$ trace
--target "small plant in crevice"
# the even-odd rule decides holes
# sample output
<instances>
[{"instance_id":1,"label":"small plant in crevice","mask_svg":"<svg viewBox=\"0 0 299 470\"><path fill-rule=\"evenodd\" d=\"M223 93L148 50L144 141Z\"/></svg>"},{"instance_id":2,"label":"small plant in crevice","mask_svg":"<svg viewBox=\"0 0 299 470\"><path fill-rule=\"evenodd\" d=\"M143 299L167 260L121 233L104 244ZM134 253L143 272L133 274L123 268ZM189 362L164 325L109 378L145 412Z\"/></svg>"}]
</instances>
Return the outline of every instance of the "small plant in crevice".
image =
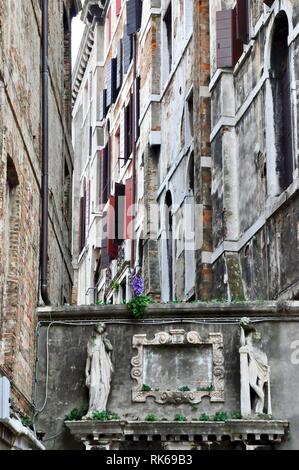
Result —
<instances>
[{"instance_id":1,"label":"small plant in crevice","mask_svg":"<svg viewBox=\"0 0 299 470\"><path fill-rule=\"evenodd\" d=\"M187 386L185 385L186 386L181 386L178 390L178 391L183 392L188 392L192 390Z\"/></svg>"},{"instance_id":2,"label":"small plant in crevice","mask_svg":"<svg viewBox=\"0 0 299 470\"><path fill-rule=\"evenodd\" d=\"M186 422L187 420L187 419L184 415L176 414L174 418L174 421L181 422Z\"/></svg>"},{"instance_id":3,"label":"small plant in crevice","mask_svg":"<svg viewBox=\"0 0 299 470\"><path fill-rule=\"evenodd\" d=\"M206 387L197 387L197 391L200 392L210 392L214 391L214 386L212 385L210 385Z\"/></svg>"},{"instance_id":4,"label":"small plant in crevice","mask_svg":"<svg viewBox=\"0 0 299 470\"><path fill-rule=\"evenodd\" d=\"M84 416L85 416L88 410L87 408L82 406L83 407L77 408L75 408L72 410L66 415L65 416L64 421L81 421L83 417Z\"/></svg>"},{"instance_id":5,"label":"small plant in crevice","mask_svg":"<svg viewBox=\"0 0 299 470\"><path fill-rule=\"evenodd\" d=\"M210 421L210 419L209 415L205 414L207 413L202 413L199 418L199 421L205 422Z\"/></svg>"},{"instance_id":6,"label":"small plant in crevice","mask_svg":"<svg viewBox=\"0 0 299 470\"><path fill-rule=\"evenodd\" d=\"M151 413L149 414L145 417L145 421L152 422L159 421L159 418L154 414Z\"/></svg>"},{"instance_id":7,"label":"small plant in crevice","mask_svg":"<svg viewBox=\"0 0 299 470\"><path fill-rule=\"evenodd\" d=\"M92 420L97 421L109 421L120 420L120 417L116 413L108 411L95 411L92 416Z\"/></svg>"},{"instance_id":8,"label":"small plant in crevice","mask_svg":"<svg viewBox=\"0 0 299 470\"><path fill-rule=\"evenodd\" d=\"M143 384L142 389L143 392L148 392L152 391L152 389L149 385L145 384Z\"/></svg>"},{"instance_id":9,"label":"small plant in crevice","mask_svg":"<svg viewBox=\"0 0 299 470\"><path fill-rule=\"evenodd\" d=\"M223 411L218 411L213 417L213 421L225 422L229 420L229 417L227 412Z\"/></svg>"}]
</instances>

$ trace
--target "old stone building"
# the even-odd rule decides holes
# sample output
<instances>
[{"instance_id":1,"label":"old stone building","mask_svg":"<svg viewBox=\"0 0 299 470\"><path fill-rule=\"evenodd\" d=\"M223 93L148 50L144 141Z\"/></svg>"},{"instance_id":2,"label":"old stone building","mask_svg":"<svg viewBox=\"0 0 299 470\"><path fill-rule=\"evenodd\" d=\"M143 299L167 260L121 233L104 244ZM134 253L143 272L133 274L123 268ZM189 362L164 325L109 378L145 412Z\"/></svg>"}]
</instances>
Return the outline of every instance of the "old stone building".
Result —
<instances>
[{"instance_id":1,"label":"old stone building","mask_svg":"<svg viewBox=\"0 0 299 470\"><path fill-rule=\"evenodd\" d=\"M213 275L210 294L215 298L259 300L264 299L298 299L298 82L299 77L298 56L299 39L298 32L299 1L286 0L266 1L258 0L247 2L210 0L211 76L209 86L211 97L211 151L213 163L211 190L212 224L208 226L210 230L211 247L208 259Z\"/></svg>"},{"instance_id":2,"label":"old stone building","mask_svg":"<svg viewBox=\"0 0 299 470\"><path fill-rule=\"evenodd\" d=\"M142 270L146 293L164 301L179 299L189 300L195 297L195 273L194 240L185 234L194 232L193 81L193 1L186 0L178 3L154 1L132 2L105 2L103 8L96 7L94 2L86 2L82 17L87 24L75 70L73 85L74 109L74 142L76 154L75 214L81 214L74 227L74 256L79 304L101 301L116 303L131 299L131 273ZM165 240L170 232L172 239Z\"/></svg>"},{"instance_id":3,"label":"old stone building","mask_svg":"<svg viewBox=\"0 0 299 470\"><path fill-rule=\"evenodd\" d=\"M0 4L0 222L0 390L1 401L0 432L0 449L13 445L17 447L37 447L37 443L15 418L8 418L4 400L11 401L11 412L26 420L34 414L32 393L35 365L35 329L36 323L35 308L45 302L57 305L71 302L73 278L71 260L72 186L73 156L71 132L71 21L82 6L79 0L56 1L20 0L11 1L3 0ZM10 396L7 379L10 381ZM44 183L48 175L48 185ZM45 236L47 226L49 235Z\"/></svg>"}]
</instances>

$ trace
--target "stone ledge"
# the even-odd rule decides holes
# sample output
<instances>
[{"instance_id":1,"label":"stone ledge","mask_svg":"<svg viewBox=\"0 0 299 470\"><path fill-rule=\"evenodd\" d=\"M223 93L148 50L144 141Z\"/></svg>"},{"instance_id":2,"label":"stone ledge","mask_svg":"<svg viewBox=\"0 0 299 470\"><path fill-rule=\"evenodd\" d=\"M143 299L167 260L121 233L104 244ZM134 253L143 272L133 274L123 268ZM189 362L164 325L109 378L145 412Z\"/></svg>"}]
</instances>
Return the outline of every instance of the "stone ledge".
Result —
<instances>
[{"instance_id":1,"label":"stone ledge","mask_svg":"<svg viewBox=\"0 0 299 470\"><path fill-rule=\"evenodd\" d=\"M128 309L125 305L77 306L47 307L41 307L37 309L37 316L39 321L89 320L97 320L101 321L108 320L112 318L122 320L130 320L135 323L158 319L169 320L206 318L224 320L226 316L230 319L235 318L239 319L245 316L251 317L283 319L284 321L291 320L299 320L299 301L287 301L283 302L269 301L258 301L258 302L214 303L197 303L157 304L149 305L145 317L141 320L134 319Z\"/></svg>"},{"instance_id":2,"label":"stone ledge","mask_svg":"<svg viewBox=\"0 0 299 470\"><path fill-rule=\"evenodd\" d=\"M147 441L158 440L164 442L188 441L195 442L217 442L225 440L229 440L233 442L240 441L251 443L277 443L287 439L289 428L289 422L281 420L230 420L226 422L217 422L213 421L201 422L197 421L183 422L168 421L162 422L125 421L126 420L102 422L98 421L81 421L65 422L66 426L77 440L83 442L97 442L102 440L119 441L131 440L138 441L145 436Z\"/></svg>"}]
</instances>

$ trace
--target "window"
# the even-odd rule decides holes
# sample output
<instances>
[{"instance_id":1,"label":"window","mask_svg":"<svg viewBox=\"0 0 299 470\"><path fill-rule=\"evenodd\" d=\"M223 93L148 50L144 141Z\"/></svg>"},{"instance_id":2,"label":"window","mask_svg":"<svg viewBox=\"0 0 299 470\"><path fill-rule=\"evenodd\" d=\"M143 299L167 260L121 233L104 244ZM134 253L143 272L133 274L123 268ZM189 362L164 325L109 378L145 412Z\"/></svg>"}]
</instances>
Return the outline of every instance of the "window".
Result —
<instances>
[{"instance_id":1,"label":"window","mask_svg":"<svg viewBox=\"0 0 299 470\"><path fill-rule=\"evenodd\" d=\"M132 35L128 35L128 29L127 24L124 28L124 34L122 43L123 47L123 73L125 74L127 73L132 60L133 54L133 42Z\"/></svg>"},{"instance_id":2,"label":"window","mask_svg":"<svg viewBox=\"0 0 299 470\"><path fill-rule=\"evenodd\" d=\"M236 9L232 10L216 11L216 27L217 61L217 68L231 68L235 66L239 59L243 51L243 45L241 40L237 36L237 18Z\"/></svg>"},{"instance_id":3,"label":"window","mask_svg":"<svg viewBox=\"0 0 299 470\"><path fill-rule=\"evenodd\" d=\"M289 55L288 41L289 29L287 15L283 12L278 15L275 22L273 35L271 55L271 82L273 106L275 143L276 153L276 167L278 174L280 190L284 190L293 182L293 153L292 130L291 86L290 60Z\"/></svg>"},{"instance_id":4,"label":"window","mask_svg":"<svg viewBox=\"0 0 299 470\"><path fill-rule=\"evenodd\" d=\"M173 48L173 40L172 19L172 3L170 2L164 17L164 22L166 30L166 38L167 52L168 72L170 73L172 68Z\"/></svg>"},{"instance_id":5,"label":"window","mask_svg":"<svg viewBox=\"0 0 299 470\"><path fill-rule=\"evenodd\" d=\"M132 35L139 31L141 26L142 12L142 0L127 0L127 18L128 34Z\"/></svg>"},{"instance_id":6,"label":"window","mask_svg":"<svg viewBox=\"0 0 299 470\"><path fill-rule=\"evenodd\" d=\"M173 267L174 255L173 250L174 252L173 233L173 219L172 196L170 191L167 191L165 201L165 212L166 210L165 219L166 240L167 246L168 273L169 300L174 300L174 295L173 284L174 278Z\"/></svg>"},{"instance_id":7,"label":"window","mask_svg":"<svg viewBox=\"0 0 299 470\"><path fill-rule=\"evenodd\" d=\"M193 99L193 92L192 90L186 101L186 144L188 148L193 139L194 135L194 120Z\"/></svg>"},{"instance_id":8,"label":"window","mask_svg":"<svg viewBox=\"0 0 299 470\"><path fill-rule=\"evenodd\" d=\"M128 104L125 108L124 123L124 158L126 162L129 159L132 152L132 96L130 96L130 100Z\"/></svg>"},{"instance_id":9,"label":"window","mask_svg":"<svg viewBox=\"0 0 299 470\"><path fill-rule=\"evenodd\" d=\"M86 201L87 197L86 188L86 183L84 180L83 190L83 194L80 199L80 217L79 238L79 252L81 253L85 246L86 238Z\"/></svg>"}]
</instances>

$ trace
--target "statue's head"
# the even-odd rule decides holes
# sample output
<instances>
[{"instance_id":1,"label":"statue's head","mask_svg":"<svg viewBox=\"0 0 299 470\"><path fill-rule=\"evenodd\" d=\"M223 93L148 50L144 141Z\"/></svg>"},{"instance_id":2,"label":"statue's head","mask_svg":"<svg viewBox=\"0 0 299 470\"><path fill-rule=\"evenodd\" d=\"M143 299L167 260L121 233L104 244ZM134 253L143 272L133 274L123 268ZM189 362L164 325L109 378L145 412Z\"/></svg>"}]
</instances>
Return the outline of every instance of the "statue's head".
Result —
<instances>
[{"instance_id":1,"label":"statue's head","mask_svg":"<svg viewBox=\"0 0 299 470\"><path fill-rule=\"evenodd\" d=\"M247 335L256 331L256 329L254 325L253 325L248 317L243 317L240 321L240 325L244 330L246 335Z\"/></svg>"},{"instance_id":2,"label":"statue's head","mask_svg":"<svg viewBox=\"0 0 299 470\"><path fill-rule=\"evenodd\" d=\"M95 332L99 334L103 334L104 333L106 329L106 325L104 323L100 323L96 325L94 329Z\"/></svg>"}]
</instances>

